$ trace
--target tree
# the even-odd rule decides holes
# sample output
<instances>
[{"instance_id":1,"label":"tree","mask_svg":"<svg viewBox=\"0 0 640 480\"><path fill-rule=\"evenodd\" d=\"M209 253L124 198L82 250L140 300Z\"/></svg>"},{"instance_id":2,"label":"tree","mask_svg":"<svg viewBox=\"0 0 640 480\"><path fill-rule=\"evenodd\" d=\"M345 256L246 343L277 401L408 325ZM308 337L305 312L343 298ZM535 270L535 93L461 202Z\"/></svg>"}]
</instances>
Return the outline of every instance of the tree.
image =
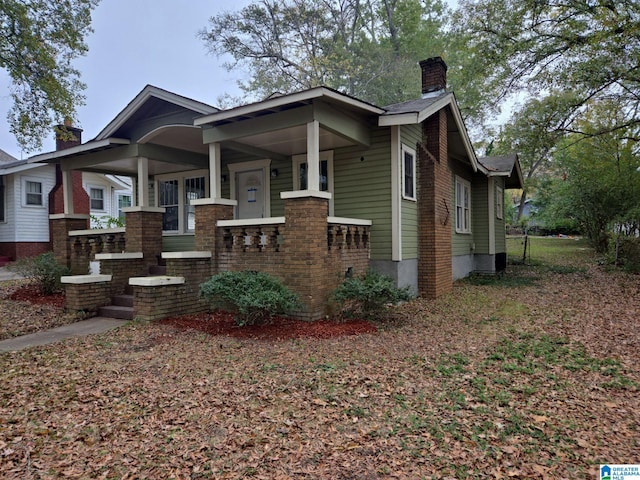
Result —
<instances>
[{"instance_id":1,"label":"tree","mask_svg":"<svg viewBox=\"0 0 640 480\"><path fill-rule=\"evenodd\" d=\"M224 65L230 70L240 66L248 69L251 79L240 83L241 90L254 99L263 99L276 92L285 93L323 85L380 105L384 105L417 97L420 86L416 68L418 60L441 54L445 47L442 29L446 16L446 9L442 0L259 0L236 12L222 13L210 19L208 27L199 33L211 53L218 55L229 54L233 60Z\"/></svg>"},{"instance_id":2,"label":"tree","mask_svg":"<svg viewBox=\"0 0 640 480\"><path fill-rule=\"evenodd\" d=\"M557 179L554 183L550 212L558 216L564 216L574 220L598 251L606 252L613 229L635 234L640 226L640 152L634 139L639 135L638 127L612 128L620 123L623 115L618 101L604 100L592 103L577 125L584 134L572 133L561 141L555 153ZM610 133L594 135L594 132L608 131Z\"/></svg>"},{"instance_id":3,"label":"tree","mask_svg":"<svg viewBox=\"0 0 640 480\"><path fill-rule=\"evenodd\" d=\"M552 154L557 143L563 136L567 122L572 120L571 113L575 114L575 94L571 92L555 92L541 99L530 98L513 114L511 118L502 128L494 148L495 153L502 155L517 151L524 178L524 183L520 199L520 206L517 213L517 221L521 218L525 203L531 190L535 187L536 177L552 159Z\"/></svg>"},{"instance_id":4,"label":"tree","mask_svg":"<svg viewBox=\"0 0 640 480\"><path fill-rule=\"evenodd\" d=\"M74 119L76 107L82 104L84 98L81 93L84 87L79 78L79 73L72 65L72 60L86 53L87 49L84 38L90 32L91 12L100 0L2 0L0 4L0 67L6 70L12 80L11 95L14 104L8 114L11 131L26 151L40 148L43 136L50 133L51 125L67 118Z\"/></svg>"},{"instance_id":5,"label":"tree","mask_svg":"<svg viewBox=\"0 0 640 480\"><path fill-rule=\"evenodd\" d=\"M575 93L574 108L567 110L567 119L575 119L573 112L595 99L610 98L616 99L623 114L618 117L616 124L607 126L605 131L590 131L590 136L639 124L638 112L640 105L640 3L635 0L461 0L454 24L458 38L464 41L464 47L476 55L465 57L473 62L474 74L483 78L485 91L492 92L495 105L517 92L525 92L535 97L545 96L552 91L571 91ZM565 122L563 129L569 132L578 131L575 122Z\"/></svg>"}]
</instances>

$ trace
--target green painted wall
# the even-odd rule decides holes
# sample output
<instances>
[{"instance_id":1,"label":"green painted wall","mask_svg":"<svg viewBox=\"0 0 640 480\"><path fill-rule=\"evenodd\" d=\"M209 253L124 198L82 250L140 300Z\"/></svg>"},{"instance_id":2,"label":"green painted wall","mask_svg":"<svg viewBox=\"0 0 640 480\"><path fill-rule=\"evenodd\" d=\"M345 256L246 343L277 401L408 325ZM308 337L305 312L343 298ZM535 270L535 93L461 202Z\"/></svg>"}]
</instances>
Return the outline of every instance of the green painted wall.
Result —
<instances>
[{"instance_id":1,"label":"green painted wall","mask_svg":"<svg viewBox=\"0 0 640 480\"><path fill-rule=\"evenodd\" d=\"M371 232L371 258L376 260L391 259L392 247L391 216L391 162L390 129L386 127L377 127L372 129L371 146L367 148L359 147L350 147L334 150L334 200L335 216L368 219L373 221Z\"/></svg>"},{"instance_id":2,"label":"green painted wall","mask_svg":"<svg viewBox=\"0 0 640 480\"><path fill-rule=\"evenodd\" d=\"M475 243L475 254L489 254L489 213L488 178L484 175L480 173L475 173L471 184L472 196L472 220L473 236Z\"/></svg>"},{"instance_id":3,"label":"green painted wall","mask_svg":"<svg viewBox=\"0 0 640 480\"><path fill-rule=\"evenodd\" d=\"M170 252L195 251L195 235L164 235L163 238L163 242L162 247L164 252Z\"/></svg>"},{"instance_id":4,"label":"green painted wall","mask_svg":"<svg viewBox=\"0 0 640 480\"><path fill-rule=\"evenodd\" d=\"M401 199L401 207L402 247L402 259L413 259L418 258L418 204L414 201ZM417 145L421 140L421 125L406 125L401 127L400 135L401 139L401 143L415 150ZM401 187L402 189L402 179L400 179ZM399 195L402 197L402 190Z\"/></svg>"}]
</instances>

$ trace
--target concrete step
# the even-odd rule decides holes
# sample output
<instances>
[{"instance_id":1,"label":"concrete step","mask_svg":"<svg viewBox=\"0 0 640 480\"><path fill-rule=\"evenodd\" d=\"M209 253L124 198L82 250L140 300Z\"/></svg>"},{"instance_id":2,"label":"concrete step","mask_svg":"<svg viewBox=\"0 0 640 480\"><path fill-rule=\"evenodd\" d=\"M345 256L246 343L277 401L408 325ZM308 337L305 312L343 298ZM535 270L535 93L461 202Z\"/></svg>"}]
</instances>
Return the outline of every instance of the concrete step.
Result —
<instances>
[{"instance_id":1,"label":"concrete step","mask_svg":"<svg viewBox=\"0 0 640 480\"><path fill-rule=\"evenodd\" d=\"M100 307L98 313L99 316L120 319L124 319L129 320L133 319L134 315L134 311L132 307L115 305L107 305L109 306Z\"/></svg>"},{"instance_id":2,"label":"concrete step","mask_svg":"<svg viewBox=\"0 0 640 480\"><path fill-rule=\"evenodd\" d=\"M122 294L120 295L114 295L111 300L112 300L112 305L119 306L133 307L134 302L134 298L133 295L129 294Z\"/></svg>"}]
</instances>

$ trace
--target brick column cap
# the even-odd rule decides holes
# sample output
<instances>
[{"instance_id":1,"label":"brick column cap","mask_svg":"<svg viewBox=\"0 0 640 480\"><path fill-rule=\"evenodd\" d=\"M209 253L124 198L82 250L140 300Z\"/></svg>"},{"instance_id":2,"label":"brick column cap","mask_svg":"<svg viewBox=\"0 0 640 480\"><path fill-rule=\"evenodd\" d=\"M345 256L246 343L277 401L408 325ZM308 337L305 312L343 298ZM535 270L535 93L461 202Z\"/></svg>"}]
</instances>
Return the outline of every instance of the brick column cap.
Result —
<instances>
[{"instance_id":1,"label":"brick column cap","mask_svg":"<svg viewBox=\"0 0 640 480\"><path fill-rule=\"evenodd\" d=\"M98 274L90 274L88 275L82 275L62 276L60 280L62 284L84 284L106 282L110 282L112 279L112 275Z\"/></svg>"},{"instance_id":2,"label":"brick column cap","mask_svg":"<svg viewBox=\"0 0 640 480\"><path fill-rule=\"evenodd\" d=\"M50 214L49 217L50 220L71 219L77 219L86 220L90 219L90 215L88 214L71 214L59 213L57 214Z\"/></svg>"},{"instance_id":3,"label":"brick column cap","mask_svg":"<svg viewBox=\"0 0 640 480\"><path fill-rule=\"evenodd\" d=\"M221 198L201 198L199 199L195 199L190 201L190 205L194 206L201 205L218 205L237 206L238 201L234 200Z\"/></svg>"},{"instance_id":4,"label":"brick column cap","mask_svg":"<svg viewBox=\"0 0 640 480\"><path fill-rule=\"evenodd\" d=\"M332 198L331 193L322 191L310 190L298 190L296 191L281 192L280 197L284 200L288 199L301 198L315 198L326 199L328 200Z\"/></svg>"},{"instance_id":5,"label":"brick column cap","mask_svg":"<svg viewBox=\"0 0 640 480\"><path fill-rule=\"evenodd\" d=\"M140 212L161 213L165 213L166 209L163 207L134 206L132 207L126 207L121 210L125 213Z\"/></svg>"}]
</instances>

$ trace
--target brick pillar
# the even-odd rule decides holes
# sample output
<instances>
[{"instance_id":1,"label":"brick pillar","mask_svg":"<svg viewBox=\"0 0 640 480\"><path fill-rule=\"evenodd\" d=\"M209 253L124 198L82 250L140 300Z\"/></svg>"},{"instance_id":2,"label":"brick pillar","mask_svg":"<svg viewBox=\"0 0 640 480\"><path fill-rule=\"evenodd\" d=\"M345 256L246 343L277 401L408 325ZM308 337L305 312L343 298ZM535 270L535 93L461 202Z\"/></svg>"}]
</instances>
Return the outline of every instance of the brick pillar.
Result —
<instances>
[{"instance_id":1,"label":"brick pillar","mask_svg":"<svg viewBox=\"0 0 640 480\"><path fill-rule=\"evenodd\" d=\"M218 220L231 220L234 216L233 210L235 201L214 200L206 199L211 201L206 203L204 198L195 203L195 249L198 251L210 251L212 254L211 263L211 276L219 272L218 264L219 250L216 246L219 245L218 231L216 224Z\"/></svg>"},{"instance_id":2,"label":"brick pillar","mask_svg":"<svg viewBox=\"0 0 640 480\"><path fill-rule=\"evenodd\" d=\"M76 214L74 215L56 214L50 216L50 233L52 240L52 249L57 263L64 265L70 268L73 274L87 274L89 271L89 258L84 256L82 257L74 257L73 240L69 236L69 232L75 230L85 230L89 228L89 216Z\"/></svg>"},{"instance_id":3,"label":"brick pillar","mask_svg":"<svg viewBox=\"0 0 640 480\"><path fill-rule=\"evenodd\" d=\"M162 224L164 208L146 207L129 207L124 209L126 226L125 241L125 249L127 253L143 252L143 264L147 266L157 265L162 252Z\"/></svg>"},{"instance_id":4,"label":"brick pillar","mask_svg":"<svg viewBox=\"0 0 640 480\"><path fill-rule=\"evenodd\" d=\"M455 219L455 206L453 202L451 170L448 165L447 118L445 110L441 110L423 122L423 143L418 145L418 164L419 232L418 291L422 295L431 299L452 290L452 226Z\"/></svg>"},{"instance_id":5,"label":"brick pillar","mask_svg":"<svg viewBox=\"0 0 640 480\"><path fill-rule=\"evenodd\" d=\"M286 220L284 231L283 248L285 253L283 265L283 282L297 294L304 307L304 311L295 313L295 316L306 320L316 320L322 318L326 311L326 303L332 282L327 282L327 276L333 273L328 271L327 220L329 208L329 199L316 196L296 196L283 194Z\"/></svg>"}]
</instances>

